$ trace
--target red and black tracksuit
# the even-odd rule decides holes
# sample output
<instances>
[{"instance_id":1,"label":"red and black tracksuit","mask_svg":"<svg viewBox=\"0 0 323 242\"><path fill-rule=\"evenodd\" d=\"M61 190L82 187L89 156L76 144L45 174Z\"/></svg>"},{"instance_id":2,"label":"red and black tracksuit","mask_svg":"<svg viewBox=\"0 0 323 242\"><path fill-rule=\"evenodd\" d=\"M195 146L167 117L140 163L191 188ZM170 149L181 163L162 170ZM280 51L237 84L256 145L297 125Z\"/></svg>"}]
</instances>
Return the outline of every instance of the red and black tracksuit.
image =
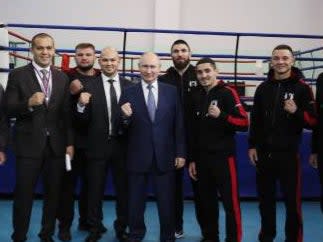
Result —
<instances>
[{"instance_id":1,"label":"red and black tracksuit","mask_svg":"<svg viewBox=\"0 0 323 242\"><path fill-rule=\"evenodd\" d=\"M257 150L258 158L256 165L257 190L259 198L259 206L261 218L261 230L259 234L259 241L264 242L272 242L276 234L276 180L280 182L286 208L286 221L285 226L286 242L301 242L303 238L302 226L300 174L300 162L298 151L303 128L312 128L316 123L316 118L315 109L312 91L308 85L292 70L291 76L283 80L275 80L271 70L267 80L260 84L255 93L253 109L251 115L251 121L249 141L249 148L254 148ZM291 114L284 110L284 101L287 99L293 99L297 105L297 109L295 113Z\"/></svg>"},{"instance_id":2,"label":"red and black tracksuit","mask_svg":"<svg viewBox=\"0 0 323 242\"><path fill-rule=\"evenodd\" d=\"M314 153L318 155L318 169L320 178L321 188L321 201L320 199L321 210L323 213L323 150L318 147L323 147L323 73L321 73L318 78L316 82L316 105L318 116L318 124L315 128L313 132L312 139L312 153Z\"/></svg>"},{"instance_id":3,"label":"red and black tracksuit","mask_svg":"<svg viewBox=\"0 0 323 242\"><path fill-rule=\"evenodd\" d=\"M220 81L217 85L207 92L201 88L199 93L193 98L194 126L194 133L193 138L196 145L193 154L196 165L201 204L203 208L203 213L207 214L203 234L205 239L217 242L219 241L219 216L218 193L222 200L226 216L226 242L241 242L242 236L242 230L237 171L235 153L236 148L234 135L236 131L247 131L248 127L248 117L240 101L236 91ZM208 109L210 104L215 101L218 107L221 111L219 117L215 118L208 115Z\"/></svg>"}]
</instances>

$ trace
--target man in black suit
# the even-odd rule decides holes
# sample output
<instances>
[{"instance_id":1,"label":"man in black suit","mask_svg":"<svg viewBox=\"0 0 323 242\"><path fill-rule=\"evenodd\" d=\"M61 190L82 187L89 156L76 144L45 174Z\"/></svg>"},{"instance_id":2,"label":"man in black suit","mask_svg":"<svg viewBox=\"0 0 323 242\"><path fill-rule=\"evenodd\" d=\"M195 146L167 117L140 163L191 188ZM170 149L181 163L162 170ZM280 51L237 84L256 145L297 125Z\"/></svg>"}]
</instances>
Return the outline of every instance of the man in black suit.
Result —
<instances>
[{"instance_id":1,"label":"man in black suit","mask_svg":"<svg viewBox=\"0 0 323 242\"><path fill-rule=\"evenodd\" d=\"M33 62L27 65L13 70L9 75L7 87L5 95L5 105L8 116L16 118L16 129L14 145L16 160L16 183L14 195L13 212L13 225L14 231L11 238L15 241L25 241L30 221L33 198L33 190L36 184L38 176L43 172L44 194L44 203L42 217L41 229L39 236L42 242L48 242L53 241L52 236L54 232L57 207L62 175L64 171L65 161L67 155L72 158L73 154L73 133L70 127L70 96L68 88L69 84L68 77L63 73L50 66L53 57L55 53L54 41L52 37L44 32L33 36L31 51L33 54Z\"/></svg>"},{"instance_id":2,"label":"man in black suit","mask_svg":"<svg viewBox=\"0 0 323 242\"><path fill-rule=\"evenodd\" d=\"M87 92L81 93L76 109L77 109L76 115L79 122L87 124L87 135L86 154L89 160L87 171L89 184L88 203L88 223L90 227L90 233L85 242L95 242L101 238L100 227L102 218L101 213L106 177L108 168L112 170L116 194L116 213L117 217L114 223L114 228L118 239L122 241L126 239L125 230L127 226L127 180L125 166L125 150L123 138L118 127L120 112L118 103L121 93L131 82L119 76L118 69L120 59L116 50L112 48L106 48L102 50L99 60L101 70L101 74L96 81L89 83Z\"/></svg>"},{"instance_id":3,"label":"man in black suit","mask_svg":"<svg viewBox=\"0 0 323 242\"><path fill-rule=\"evenodd\" d=\"M3 98L4 90L0 82L0 165L4 164L4 163L6 160L5 147L7 143L8 133L8 129L7 120L4 111L3 103L2 102Z\"/></svg>"}]
</instances>

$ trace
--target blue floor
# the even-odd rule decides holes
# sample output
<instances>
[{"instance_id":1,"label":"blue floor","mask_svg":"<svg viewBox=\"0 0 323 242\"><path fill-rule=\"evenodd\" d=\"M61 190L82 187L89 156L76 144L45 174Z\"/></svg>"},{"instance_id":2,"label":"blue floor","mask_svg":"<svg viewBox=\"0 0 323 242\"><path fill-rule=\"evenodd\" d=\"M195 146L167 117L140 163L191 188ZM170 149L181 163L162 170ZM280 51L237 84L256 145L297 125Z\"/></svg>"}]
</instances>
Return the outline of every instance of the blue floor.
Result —
<instances>
[{"instance_id":1,"label":"blue floor","mask_svg":"<svg viewBox=\"0 0 323 242\"><path fill-rule=\"evenodd\" d=\"M319 202L303 202L304 234L304 242L323 242L323 217L320 211ZM243 229L243 242L256 242L259 228L259 218L257 202L241 202ZM199 229L195 220L194 209L192 201L185 201L184 226L185 237L177 241L180 242L197 242L201 239ZM12 201L8 200L0 200L0 242L9 242L12 230L11 219L11 215ZM158 241L159 233L159 227L156 207L154 202L147 202L146 218L147 233L143 242L152 242ZM100 241L117 241L114 236L114 232L112 228L112 224L115 217L113 201L104 201L104 223L108 228L108 232L102 237ZM39 242L37 235L40 228L40 219L41 201L37 200L34 204L30 229L28 235L28 242ZM277 208L277 236L274 242L284 242L284 205L279 201ZM86 236L86 232L79 232L77 229L77 223L75 222L72 228L73 242L82 242ZM221 208L220 215L221 222L220 227L222 241L224 241L224 213ZM59 241L55 235L55 241Z\"/></svg>"}]
</instances>

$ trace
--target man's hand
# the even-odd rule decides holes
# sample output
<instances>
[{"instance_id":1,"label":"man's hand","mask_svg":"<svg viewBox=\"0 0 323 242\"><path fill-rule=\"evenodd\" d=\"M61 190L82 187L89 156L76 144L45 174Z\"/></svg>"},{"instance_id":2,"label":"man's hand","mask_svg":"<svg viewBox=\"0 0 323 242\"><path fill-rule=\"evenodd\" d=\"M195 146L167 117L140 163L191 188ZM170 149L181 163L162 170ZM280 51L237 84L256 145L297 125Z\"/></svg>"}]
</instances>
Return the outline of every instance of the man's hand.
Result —
<instances>
[{"instance_id":1,"label":"man's hand","mask_svg":"<svg viewBox=\"0 0 323 242\"><path fill-rule=\"evenodd\" d=\"M182 168L185 164L185 159L180 157L176 157L175 160L175 165L176 169Z\"/></svg>"},{"instance_id":2,"label":"man's hand","mask_svg":"<svg viewBox=\"0 0 323 242\"><path fill-rule=\"evenodd\" d=\"M289 100L285 100L284 103L284 110L291 114L295 113L297 109L297 106L293 99L287 99Z\"/></svg>"},{"instance_id":3,"label":"man's hand","mask_svg":"<svg viewBox=\"0 0 323 242\"><path fill-rule=\"evenodd\" d=\"M70 84L69 89L70 89L70 93L73 95L75 95L81 92L82 89L84 88L80 80L78 79L73 80Z\"/></svg>"},{"instance_id":4,"label":"man's hand","mask_svg":"<svg viewBox=\"0 0 323 242\"><path fill-rule=\"evenodd\" d=\"M316 153L312 153L309 158L309 163L313 168L317 169L318 167L318 157Z\"/></svg>"},{"instance_id":5,"label":"man's hand","mask_svg":"<svg viewBox=\"0 0 323 242\"><path fill-rule=\"evenodd\" d=\"M29 98L28 103L28 107L38 106L43 104L45 100L45 94L42 92L36 92Z\"/></svg>"},{"instance_id":6,"label":"man's hand","mask_svg":"<svg viewBox=\"0 0 323 242\"><path fill-rule=\"evenodd\" d=\"M6 154L4 152L0 151L0 165L3 165L5 163L6 159Z\"/></svg>"},{"instance_id":7,"label":"man's hand","mask_svg":"<svg viewBox=\"0 0 323 242\"><path fill-rule=\"evenodd\" d=\"M190 162L189 165L188 172L189 170L189 175L192 179L196 181L198 180L197 175L196 167L196 163L193 161L194 162Z\"/></svg>"},{"instance_id":8,"label":"man's hand","mask_svg":"<svg viewBox=\"0 0 323 242\"><path fill-rule=\"evenodd\" d=\"M74 146L70 145L71 146L67 146L66 149L66 154L68 154L69 155L71 160L73 159L74 153Z\"/></svg>"},{"instance_id":9,"label":"man's hand","mask_svg":"<svg viewBox=\"0 0 323 242\"><path fill-rule=\"evenodd\" d=\"M221 112L221 111L218 107L217 105L210 104L209 108L208 109L208 116L215 117L213 118L218 118Z\"/></svg>"},{"instance_id":10,"label":"man's hand","mask_svg":"<svg viewBox=\"0 0 323 242\"><path fill-rule=\"evenodd\" d=\"M82 92L80 95L80 96L78 100L78 101L81 106L85 106L89 104L90 100L92 95L90 93L86 92Z\"/></svg>"},{"instance_id":11,"label":"man's hand","mask_svg":"<svg viewBox=\"0 0 323 242\"><path fill-rule=\"evenodd\" d=\"M248 155L252 165L255 166L256 166L258 159L257 150L254 148L252 148L248 150Z\"/></svg>"},{"instance_id":12,"label":"man's hand","mask_svg":"<svg viewBox=\"0 0 323 242\"><path fill-rule=\"evenodd\" d=\"M132 105L128 102L124 104L121 106L122 115L123 114L126 118L127 116L127 118L132 116L133 112L131 106Z\"/></svg>"}]
</instances>

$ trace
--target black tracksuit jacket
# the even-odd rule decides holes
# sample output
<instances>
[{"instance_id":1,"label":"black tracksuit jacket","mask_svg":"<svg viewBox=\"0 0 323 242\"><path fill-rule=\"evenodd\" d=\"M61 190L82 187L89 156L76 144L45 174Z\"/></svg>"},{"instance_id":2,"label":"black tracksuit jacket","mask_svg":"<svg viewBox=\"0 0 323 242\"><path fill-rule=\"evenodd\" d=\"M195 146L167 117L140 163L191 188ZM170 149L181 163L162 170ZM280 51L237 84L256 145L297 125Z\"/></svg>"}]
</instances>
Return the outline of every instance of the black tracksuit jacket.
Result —
<instances>
[{"instance_id":1,"label":"black tracksuit jacket","mask_svg":"<svg viewBox=\"0 0 323 242\"><path fill-rule=\"evenodd\" d=\"M192 155L193 145L191 142L192 139L190 137L192 133L192 108L193 96L195 96L198 91L200 87L196 77L195 67L190 64L182 76L178 74L177 70L173 67L168 68L165 74L159 77L159 81L172 85L177 87L178 94L184 111L184 121L187 139L187 148L188 146L187 153L188 161L192 161Z\"/></svg>"},{"instance_id":2,"label":"black tracksuit jacket","mask_svg":"<svg viewBox=\"0 0 323 242\"><path fill-rule=\"evenodd\" d=\"M322 158L323 154L322 148L321 150L318 146L323 144L323 73L321 73L317 79L316 84L316 105L318 116L318 123L314 130L312 137L312 153L320 153L320 158Z\"/></svg>"},{"instance_id":3,"label":"black tracksuit jacket","mask_svg":"<svg viewBox=\"0 0 323 242\"><path fill-rule=\"evenodd\" d=\"M199 89L199 93L195 93L193 100L193 106L194 120L193 118L194 126L193 124L194 129L193 143L196 143L193 155L193 160L198 161L201 154L228 155L235 155L235 141L234 136L236 131L248 131L248 116L241 103L237 92L222 81L220 81L217 85L207 92L201 88ZM210 104L216 100L217 105L221 111L220 116L216 118L207 115Z\"/></svg>"},{"instance_id":4,"label":"black tracksuit jacket","mask_svg":"<svg viewBox=\"0 0 323 242\"><path fill-rule=\"evenodd\" d=\"M274 80L273 73L271 70L267 80L259 85L256 91L254 99L254 105L251 114L251 120L249 142L249 148L255 148L271 152L297 152L301 137L303 127L304 128L312 129L316 124L316 114L313 96L311 88L306 84L296 72L293 68L291 75L289 78L282 80ZM291 114L284 110L284 100L291 98L296 102L297 108L295 113Z\"/></svg>"}]
</instances>

